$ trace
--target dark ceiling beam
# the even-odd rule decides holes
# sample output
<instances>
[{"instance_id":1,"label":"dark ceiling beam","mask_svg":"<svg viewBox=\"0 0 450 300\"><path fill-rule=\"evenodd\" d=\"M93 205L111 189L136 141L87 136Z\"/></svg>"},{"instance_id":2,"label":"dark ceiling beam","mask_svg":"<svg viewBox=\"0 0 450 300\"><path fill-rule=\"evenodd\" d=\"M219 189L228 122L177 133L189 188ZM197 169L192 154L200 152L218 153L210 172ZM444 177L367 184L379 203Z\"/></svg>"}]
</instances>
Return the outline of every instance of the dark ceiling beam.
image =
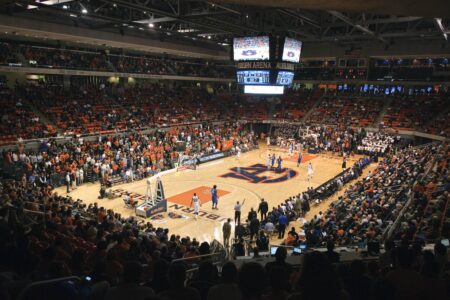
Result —
<instances>
[{"instance_id":1,"label":"dark ceiling beam","mask_svg":"<svg viewBox=\"0 0 450 300\"><path fill-rule=\"evenodd\" d=\"M336 11L331 10L327 12L343 21L349 25L354 27L359 30L366 33L371 36L381 41L386 44L390 43L384 38L367 28L361 25L354 22L348 17L341 13Z\"/></svg>"},{"instance_id":2,"label":"dark ceiling beam","mask_svg":"<svg viewBox=\"0 0 450 300\"><path fill-rule=\"evenodd\" d=\"M277 9L277 11L284 14L289 16L300 20L312 26L319 28L321 28L320 24L316 21L309 18L297 12L291 10L285 9Z\"/></svg>"},{"instance_id":3,"label":"dark ceiling beam","mask_svg":"<svg viewBox=\"0 0 450 300\"><path fill-rule=\"evenodd\" d=\"M243 13L240 11L230 8L225 5L218 4L214 2L210 1L207 1L205 2L211 5L215 5L214 6L222 9L234 14L238 15L242 15Z\"/></svg>"},{"instance_id":4,"label":"dark ceiling beam","mask_svg":"<svg viewBox=\"0 0 450 300\"><path fill-rule=\"evenodd\" d=\"M377 18L371 19L361 22L355 22L355 24L364 25L371 25L384 24L405 23L417 21L423 19L422 17L391 17L389 18ZM342 22L336 22L334 23L326 24L326 26L335 27L341 27L346 25L348 23Z\"/></svg>"},{"instance_id":5,"label":"dark ceiling beam","mask_svg":"<svg viewBox=\"0 0 450 300\"><path fill-rule=\"evenodd\" d=\"M439 36L438 32L421 31L419 32L396 32L386 33L380 34L380 37L387 39L388 38L415 38L413 37L420 38L435 38ZM361 40L361 39L365 40L372 39L372 37L368 35L361 34L357 35L335 35L325 36L320 39L320 41L340 41L347 40L345 41L357 40ZM307 41L319 41L316 39L304 39Z\"/></svg>"},{"instance_id":6,"label":"dark ceiling beam","mask_svg":"<svg viewBox=\"0 0 450 300\"><path fill-rule=\"evenodd\" d=\"M134 9L140 11L147 11L152 13L158 15L165 17L172 17L176 20L183 23L187 23L191 25L197 26L202 28L213 29L216 31L220 31L224 33L228 33L232 34L233 33L224 29L216 27L209 26L205 26L205 25L198 22L186 19L181 16L178 16L172 13L153 8L154 7L139 5L141 4L132 3L131 1L115 0L101 0L101 1L110 3L114 3L118 6Z\"/></svg>"}]
</instances>

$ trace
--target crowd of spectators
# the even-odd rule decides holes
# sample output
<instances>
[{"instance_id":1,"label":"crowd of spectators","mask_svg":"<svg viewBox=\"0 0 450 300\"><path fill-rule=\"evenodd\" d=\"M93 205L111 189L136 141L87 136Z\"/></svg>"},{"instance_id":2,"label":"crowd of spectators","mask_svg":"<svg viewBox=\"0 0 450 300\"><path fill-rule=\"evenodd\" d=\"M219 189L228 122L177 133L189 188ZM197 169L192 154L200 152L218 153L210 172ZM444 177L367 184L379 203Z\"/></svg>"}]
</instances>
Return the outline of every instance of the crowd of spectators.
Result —
<instances>
[{"instance_id":1,"label":"crowd of spectators","mask_svg":"<svg viewBox=\"0 0 450 300\"><path fill-rule=\"evenodd\" d=\"M5 169L10 169L11 165L20 166L29 182L40 185L41 182L55 186L67 185L68 193L73 185L81 184L86 181L94 182L100 180L105 183L112 177L117 175L126 180L141 179L157 171L173 168L179 160L179 154L190 156L200 156L220 151L230 151L237 146L241 149L253 148L255 144L255 138L252 133L240 125L231 123L220 126L174 127L167 131L157 131L152 134L128 133L116 136L107 135L98 137L93 142L82 138L74 138L70 141L60 145L54 140L41 143L38 150L25 150L20 146L17 151L3 151L2 159ZM185 150L179 150L179 143L185 144Z\"/></svg>"},{"instance_id":2,"label":"crowd of spectators","mask_svg":"<svg viewBox=\"0 0 450 300\"><path fill-rule=\"evenodd\" d=\"M263 264L257 260L243 263L239 268L233 261L226 262L219 270L209 258L196 257L212 253L217 245L171 234L168 229L154 227L151 223L139 222L134 217L125 218L111 210L106 210L96 204L87 206L80 200L53 194L50 186L37 186L25 181L11 181L3 180L0 187L0 266L2 271L0 293L2 299L14 299L24 287L32 281L56 279L69 276L82 278L81 282L70 280L35 288L24 299L80 299L107 300L124 298L162 300L190 299L199 300L232 299L254 300L259 299L331 299L423 299L431 295L436 299L447 299L449 292L449 269L447 248L437 239L434 251L424 250L416 243L410 248L406 242L397 246L388 240L385 252L376 260L365 262L359 259L349 262L340 262L340 255L329 242L327 252L309 251L297 258L294 266L286 261L286 248L278 247L274 261ZM198 267L197 272L188 274L187 269ZM185 258L183 262L175 260Z\"/></svg>"},{"instance_id":3,"label":"crowd of spectators","mask_svg":"<svg viewBox=\"0 0 450 300\"><path fill-rule=\"evenodd\" d=\"M325 152L329 151L343 155L350 155L356 153L372 156L384 156L400 144L400 137L384 131L375 132L368 132L363 128L358 129L334 127L335 126L318 125L312 126L289 124L279 124L275 126L273 142L282 148L288 148L293 144L293 151L300 151L300 150L312 152Z\"/></svg>"},{"instance_id":4,"label":"crowd of spectators","mask_svg":"<svg viewBox=\"0 0 450 300\"><path fill-rule=\"evenodd\" d=\"M323 97L320 103L310 115L306 118L305 123L308 124L320 124L359 127L364 127L373 125L376 120L376 118L381 112L383 108L383 100L379 99L373 99L351 95L347 96L331 95Z\"/></svg>"},{"instance_id":5,"label":"crowd of spectators","mask_svg":"<svg viewBox=\"0 0 450 300\"><path fill-rule=\"evenodd\" d=\"M203 61L189 61L164 57L152 56L148 56L141 54L124 54L115 53L108 50L96 49L59 48L54 46L28 44L20 42L1 42L1 57L0 64L9 64L22 65L32 67L99 71L120 72L146 74L209 77L233 77L233 68L225 63L219 64L211 63ZM20 60L18 55L25 58L25 62Z\"/></svg>"},{"instance_id":6,"label":"crowd of spectators","mask_svg":"<svg viewBox=\"0 0 450 300\"><path fill-rule=\"evenodd\" d=\"M307 111L313 110L302 126L285 124L278 127L279 137L296 135L306 145L322 150L343 151L354 151L360 137L358 128L370 125L372 121L366 124L354 124L350 121L355 115L346 113L360 104L354 106L352 100L361 103L362 99L355 100L349 97L344 101L349 108L343 109L339 103L335 105L326 97L322 100L320 90L301 90L287 94L273 103L263 98L251 98L240 95L216 95L202 88L172 84L137 82L131 86L115 85L107 82L96 84L73 84L69 87L65 87L61 84L40 82L25 84L16 84L15 88L9 88L5 85L1 85L0 94L4 103L2 117L5 121L0 129L0 143L10 143L19 139L28 139L54 136L58 135L107 133L164 126L174 126L205 121L223 121L239 119L253 121L273 119L298 122L304 117ZM408 129L444 135L448 132L448 112L438 104L442 111L434 119L427 113L429 121L422 129L414 127ZM402 114L393 112L401 109L396 107L404 102L393 102L384 119L384 128L405 129L392 120L393 116L399 121ZM362 148L376 148L382 152L389 141L378 135L379 148L367 144ZM335 122L328 122L331 118L325 117L328 113L335 115ZM374 119L379 112L374 113L368 106L366 109ZM312 124L311 119L320 120L320 124ZM365 99L372 107L376 101ZM322 101L317 108L312 108L318 101ZM446 102L442 98L438 103Z\"/></svg>"},{"instance_id":7,"label":"crowd of spectators","mask_svg":"<svg viewBox=\"0 0 450 300\"><path fill-rule=\"evenodd\" d=\"M431 146L420 148L414 148L410 147L388 155L379 164L373 172L369 171L367 176L347 188L343 196L337 201L331 204L329 208L323 215L313 219L306 226L309 243L314 245L330 239L341 245L356 244L364 243L372 239L379 240L385 232L397 218L412 192L413 183L424 174L427 162L431 161L433 154Z\"/></svg>"},{"instance_id":8,"label":"crowd of spectators","mask_svg":"<svg viewBox=\"0 0 450 300\"><path fill-rule=\"evenodd\" d=\"M438 122L437 124L430 123L433 119L448 108L448 96L441 95L435 96L417 95L419 96L413 96L397 97L393 99L391 104L387 109L386 113L383 119L384 125L400 130L422 130L428 132L437 134L443 130L448 131L448 124L441 128Z\"/></svg>"},{"instance_id":9,"label":"crowd of spectators","mask_svg":"<svg viewBox=\"0 0 450 300\"><path fill-rule=\"evenodd\" d=\"M434 156L433 165L429 167L428 173L419 179L413 189L413 201L404 214L401 224L395 234L396 239L419 240L423 240L427 241L432 240L441 236L449 236L450 232L450 226L449 222L450 214L450 176L448 168L449 163L448 150L449 152L448 144L434 147Z\"/></svg>"}]
</instances>

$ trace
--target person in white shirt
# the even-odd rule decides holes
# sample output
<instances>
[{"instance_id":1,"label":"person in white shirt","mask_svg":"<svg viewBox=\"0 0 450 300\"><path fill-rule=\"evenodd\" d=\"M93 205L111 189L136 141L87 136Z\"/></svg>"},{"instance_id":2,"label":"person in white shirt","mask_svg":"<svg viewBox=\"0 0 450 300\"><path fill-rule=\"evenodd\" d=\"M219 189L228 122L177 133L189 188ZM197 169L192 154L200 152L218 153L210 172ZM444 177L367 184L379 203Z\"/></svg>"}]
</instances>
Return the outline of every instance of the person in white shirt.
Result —
<instances>
[{"instance_id":1,"label":"person in white shirt","mask_svg":"<svg viewBox=\"0 0 450 300\"><path fill-rule=\"evenodd\" d=\"M200 200L196 193L194 193L194 194L191 201L191 208L192 206L194 207L194 211L195 219L197 220L199 212L200 204Z\"/></svg>"},{"instance_id":2,"label":"person in white shirt","mask_svg":"<svg viewBox=\"0 0 450 300\"><path fill-rule=\"evenodd\" d=\"M84 183L84 172L83 168L80 168L79 171L80 180L80 184Z\"/></svg>"},{"instance_id":3,"label":"person in white shirt","mask_svg":"<svg viewBox=\"0 0 450 300\"><path fill-rule=\"evenodd\" d=\"M308 176L308 180L309 182L312 178L314 172L313 169L311 162L309 162L307 170L308 175L306 176Z\"/></svg>"},{"instance_id":4,"label":"person in white shirt","mask_svg":"<svg viewBox=\"0 0 450 300\"><path fill-rule=\"evenodd\" d=\"M70 187L71 181L69 172L66 172L66 177L65 177L67 189L67 193L70 193Z\"/></svg>"}]
</instances>

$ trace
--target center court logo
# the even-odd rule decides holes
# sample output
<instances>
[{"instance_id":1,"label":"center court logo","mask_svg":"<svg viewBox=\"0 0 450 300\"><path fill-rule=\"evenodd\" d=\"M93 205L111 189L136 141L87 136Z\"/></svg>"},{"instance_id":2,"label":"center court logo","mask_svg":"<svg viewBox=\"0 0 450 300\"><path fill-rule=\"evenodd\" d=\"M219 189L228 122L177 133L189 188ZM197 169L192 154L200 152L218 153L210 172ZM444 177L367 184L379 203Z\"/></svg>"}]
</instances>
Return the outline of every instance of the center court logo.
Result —
<instances>
[{"instance_id":1,"label":"center court logo","mask_svg":"<svg viewBox=\"0 0 450 300\"><path fill-rule=\"evenodd\" d=\"M257 184L260 183L274 183L286 181L296 176L297 172L293 170L287 168L275 169L268 170L267 166L262 164L256 164L246 167L238 167L230 168L231 172L221 175L221 177L226 178L232 178L244 180ZM264 175L268 172L275 176Z\"/></svg>"}]
</instances>

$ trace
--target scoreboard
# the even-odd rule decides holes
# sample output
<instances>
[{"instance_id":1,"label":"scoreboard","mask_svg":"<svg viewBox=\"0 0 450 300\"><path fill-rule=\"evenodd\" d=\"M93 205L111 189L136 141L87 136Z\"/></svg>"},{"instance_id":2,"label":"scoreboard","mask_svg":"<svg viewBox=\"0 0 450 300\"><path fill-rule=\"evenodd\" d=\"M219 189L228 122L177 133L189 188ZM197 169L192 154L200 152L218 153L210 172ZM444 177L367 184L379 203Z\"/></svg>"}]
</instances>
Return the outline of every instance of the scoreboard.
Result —
<instances>
[{"instance_id":1,"label":"scoreboard","mask_svg":"<svg viewBox=\"0 0 450 300\"><path fill-rule=\"evenodd\" d=\"M232 58L235 62L237 83L241 85L245 85L244 91L250 93L260 93L272 94L280 94L280 90L283 91L285 87L291 86L294 79L295 64L299 63L302 49L302 42L288 37L257 36L255 37L241 37L233 39L233 47ZM250 85L254 87L246 88Z\"/></svg>"}]
</instances>

